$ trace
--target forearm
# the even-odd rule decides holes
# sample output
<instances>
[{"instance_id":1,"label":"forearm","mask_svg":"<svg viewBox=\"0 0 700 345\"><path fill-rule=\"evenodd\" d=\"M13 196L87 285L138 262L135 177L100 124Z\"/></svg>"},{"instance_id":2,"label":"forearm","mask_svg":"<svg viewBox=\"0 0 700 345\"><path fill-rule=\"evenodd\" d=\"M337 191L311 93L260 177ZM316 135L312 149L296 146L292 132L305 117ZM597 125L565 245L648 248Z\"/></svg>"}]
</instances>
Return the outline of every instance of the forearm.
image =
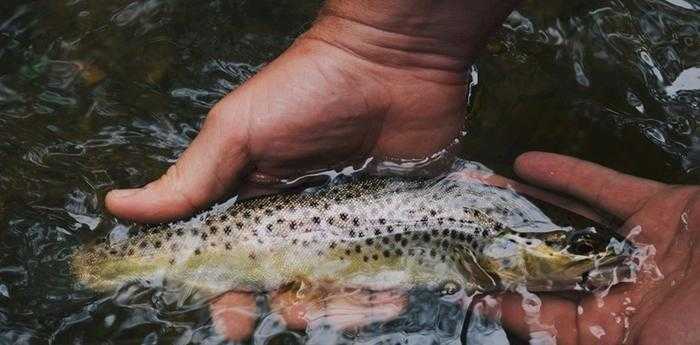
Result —
<instances>
[{"instance_id":1,"label":"forearm","mask_svg":"<svg viewBox=\"0 0 700 345\"><path fill-rule=\"evenodd\" d=\"M438 70L449 73L463 73L465 65L471 63L486 39L501 23L519 1L514 0L329 0L321 12L316 24L305 37L323 40L338 45L374 62L403 67L412 67Z\"/></svg>"}]
</instances>

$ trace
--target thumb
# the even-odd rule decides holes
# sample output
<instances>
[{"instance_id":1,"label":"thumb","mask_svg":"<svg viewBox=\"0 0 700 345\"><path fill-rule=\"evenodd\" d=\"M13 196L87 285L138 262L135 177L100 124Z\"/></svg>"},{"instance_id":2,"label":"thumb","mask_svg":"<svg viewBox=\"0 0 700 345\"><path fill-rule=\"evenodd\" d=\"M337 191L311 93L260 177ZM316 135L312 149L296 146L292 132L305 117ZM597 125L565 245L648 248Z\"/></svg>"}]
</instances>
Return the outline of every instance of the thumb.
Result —
<instances>
[{"instance_id":1,"label":"thumb","mask_svg":"<svg viewBox=\"0 0 700 345\"><path fill-rule=\"evenodd\" d=\"M201 209L223 196L240 177L241 172L248 162L247 136L246 131L239 126L234 126L220 115L213 112L205 122L199 134L174 165L170 167L165 175L142 188L110 191L106 197L106 207L113 214L118 217L138 222L151 223L164 222L188 216Z\"/></svg>"}]
</instances>

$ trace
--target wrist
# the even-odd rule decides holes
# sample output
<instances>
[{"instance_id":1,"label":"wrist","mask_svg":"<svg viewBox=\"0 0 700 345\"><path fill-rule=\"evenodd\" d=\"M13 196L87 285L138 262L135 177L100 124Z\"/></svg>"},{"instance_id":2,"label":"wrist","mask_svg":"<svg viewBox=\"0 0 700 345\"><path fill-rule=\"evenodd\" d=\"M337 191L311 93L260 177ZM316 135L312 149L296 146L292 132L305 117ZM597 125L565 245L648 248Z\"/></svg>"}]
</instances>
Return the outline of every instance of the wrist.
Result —
<instances>
[{"instance_id":1,"label":"wrist","mask_svg":"<svg viewBox=\"0 0 700 345\"><path fill-rule=\"evenodd\" d=\"M367 0L352 1L342 0L330 0L321 12L317 21L301 39L319 40L350 52L363 59L381 65L418 71L444 81L456 81L463 82L466 78L466 66L472 63L477 53L490 33L496 29L517 1L509 0L498 1L466 0L433 1L427 0L390 0L379 2Z\"/></svg>"}]
</instances>

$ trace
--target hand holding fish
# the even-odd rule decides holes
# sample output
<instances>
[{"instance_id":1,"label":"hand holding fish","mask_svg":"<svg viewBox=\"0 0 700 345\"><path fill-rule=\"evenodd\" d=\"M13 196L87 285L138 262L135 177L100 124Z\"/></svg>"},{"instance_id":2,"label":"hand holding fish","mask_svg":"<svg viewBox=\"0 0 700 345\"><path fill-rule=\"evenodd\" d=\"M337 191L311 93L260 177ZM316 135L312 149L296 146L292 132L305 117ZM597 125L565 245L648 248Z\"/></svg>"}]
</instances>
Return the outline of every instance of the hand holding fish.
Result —
<instances>
[{"instance_id":1,"label":"hand holding fish","mask_svg":"<svg viewBox=\"0 0 700 345\"><path fill-rule=\"evenodd\" d=\"M535 321L525 315L520 296L505 296L503 302L503 318L504 326L526 339L532 334L554 336L558 344L700 344L700 311L697 307L700 294L700 267L697 263L700 256L700 249L695 245L700 239L700 189L696 186L671 186L622 174L591 163L558 155L542 153L528 153L518 159L515 166L517 173L528 182L551 190L568 194L609 212L625 222L620 231L624 234L634 231L640 233L634 238L639 242L651 244L656 248L655 259L664 279L656 280L642 275L637 283L613 287L605 298L599 300L589 295L578 301L552 296L541 295L540 317Z\"/></svg>"},{"instance_id":2,"label":"hand holding fish","mask_svg":"<svg viewBox=\"0 0 700 345\"><path fill-rule=\"evenodd\" d=\"M110 192L106 200L107 208L117 217L143 222L159 222L186 217L220 199L247 181L263 184L321 169L361 164L370 157L379 160L402 159L423 159L449 146L460 135L466 110L467 66L472 62L485 37L497 27L513 6L512 0L497 4L482 0L434 2L407 0L384 6L382 2L365 2L334 0L328 2L313 27L298 38L291 48L212 108L197 138L163 177L143 188ZM415 11L421 5L424 11Z\"/></svg>"}]
</instances>

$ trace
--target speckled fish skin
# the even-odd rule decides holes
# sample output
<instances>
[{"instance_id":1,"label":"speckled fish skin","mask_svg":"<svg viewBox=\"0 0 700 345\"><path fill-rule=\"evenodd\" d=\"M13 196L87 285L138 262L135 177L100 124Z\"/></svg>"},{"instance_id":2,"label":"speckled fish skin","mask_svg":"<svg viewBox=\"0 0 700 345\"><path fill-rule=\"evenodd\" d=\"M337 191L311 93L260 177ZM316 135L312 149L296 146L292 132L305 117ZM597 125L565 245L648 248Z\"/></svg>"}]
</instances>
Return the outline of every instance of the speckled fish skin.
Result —
<instances>
[{"instance_id":1,"label":"speckled fish skin","mask_svg":"<svg viewBox=\"0 0 700 345\"><path fill-rule=\"evenodd\" d=\"M608 249L588 255L575 255L567 252L567 243L552 243L551 234L564 234L573 230L558 227L528 201L510 190L484 185L452 175L438 181L415 181L396 178L366 178L305 193L267 196L236 203L228 208L211 211L194 221L160 225L131 235L126 240L83 247L74 255L73 268L78 280L96 290L110 290L130 281L159 277L171 282L178 282L209 294L219 294L229 290L268 291L296 281L321 282L342 286L368 287L373 289L408 288L416 286L438 287L447 282L454 282L469 290L506 289L515 282L527 283L534 274L537 281L548 280L546 290L571 289L571 281L578 282L582 273L592 268L591 262L612 256ZM533 269L529 254L541 254L542 250L556 253L556 261L547 261ZM572 267L572 261L582 267L573 271L539 272L540 268L557 270L559 262L565 267ZM505 259L497 255L484 259L483 252L494 250L498 253L512 251ZM558 286L557 279L569 284Z\"/></svg>"}]
</instances>

